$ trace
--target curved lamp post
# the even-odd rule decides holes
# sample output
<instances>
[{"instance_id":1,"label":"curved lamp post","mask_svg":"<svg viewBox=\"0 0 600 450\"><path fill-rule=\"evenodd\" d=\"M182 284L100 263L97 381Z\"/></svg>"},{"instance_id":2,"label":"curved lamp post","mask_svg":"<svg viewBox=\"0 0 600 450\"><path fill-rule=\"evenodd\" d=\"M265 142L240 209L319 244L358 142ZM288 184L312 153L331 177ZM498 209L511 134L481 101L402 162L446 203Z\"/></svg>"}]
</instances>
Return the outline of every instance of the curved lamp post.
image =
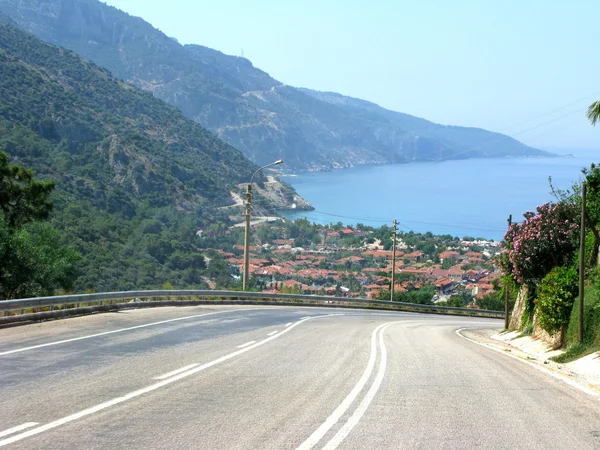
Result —
<instances>
[{"instance_id":1,"label":"curved lamp post","mask_svg":"<svg viewBox=\"0 0 600 450\"><path fill-rule=\"evenodd\" d=\"M254 177L262 170L270 166L282 164L283 160L280 159L269 164L263 166L256 170L251 178L250 182L247 186L246 200L245 223L244 257L243 280L243 290L246 291L248 286L249 270L249 251L250 229L251 208L252 196L252 185Z\"/></svg>"}]
</instances>

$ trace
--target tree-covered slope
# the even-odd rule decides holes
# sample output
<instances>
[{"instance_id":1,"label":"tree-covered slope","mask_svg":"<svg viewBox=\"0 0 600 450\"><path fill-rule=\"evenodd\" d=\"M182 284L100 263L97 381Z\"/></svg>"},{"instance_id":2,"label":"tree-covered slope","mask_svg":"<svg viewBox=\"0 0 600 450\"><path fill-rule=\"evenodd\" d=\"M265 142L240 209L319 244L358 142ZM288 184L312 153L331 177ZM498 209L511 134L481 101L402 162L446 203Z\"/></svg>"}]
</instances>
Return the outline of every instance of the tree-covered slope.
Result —
<instances>
[{"instance_id":1,"label":"tree-covered slope","mask_svg":"<svg viewBox=\"0 0 600 450\"><path fill-rule=\"evenodd\" d=\"M218 206L231 203L230 192L236 183L248 180L256 167L238 151L183 115L176 109L148 93L117 80L106 70L68 50L48 44L25 32L0 22L0 149L5 150L14 162L33 169L37 178L56 180L55 206L52 221L64 234L66 240L76 245L84 257L79 268L78 289L110 289L156 287L169 279L175 286L199 284L203 259L195 251L194 239L197 230L213 221Z\"/></svg>"},{"instance_id":2,"label":"tree-covered slope","mask_svg":"<svg viewBox=\"0 0 600 450\"><path fill-rule=\"evenodd\" d=\"M66 47L110 70L116 76L153 93L158 97L178 107L183 113L209 129L237 148L254 161L260 164L283 158L288 169L317 170L371 163L384 163L447 158L548 155L546 153L526 146L515 140L479 129L441 126L415 117L389 111L367 102L338 95L304 90L281 84L243 58L225 55L220 52L197 45L181 45L144 21L95 0L0 0L0 8L21 26L43 39Z\"/></svg>"}]
</instances>

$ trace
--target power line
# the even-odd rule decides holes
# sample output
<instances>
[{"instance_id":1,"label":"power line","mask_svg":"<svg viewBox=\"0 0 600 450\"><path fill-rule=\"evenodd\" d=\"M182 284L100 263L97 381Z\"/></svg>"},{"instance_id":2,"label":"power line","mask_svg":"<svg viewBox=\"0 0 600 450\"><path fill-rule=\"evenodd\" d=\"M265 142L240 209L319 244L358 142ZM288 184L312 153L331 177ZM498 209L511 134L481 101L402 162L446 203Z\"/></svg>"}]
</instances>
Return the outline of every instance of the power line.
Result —
<instances>
[{"instance_id":1,"label":"power line","mask_svg":"<svg viewBox=\"0 0 600 450\"><path fill-rule=\"evenodd\" d=\"M578 103L584 100L600 95L600 91L594 93L581 98L570 103L547 112L524 120L518 123L505 128L498 132L503 133L508 130L515 127L531 121L545 116L561 110L568 107Z\"/></svg>"},{"instance_id":2,"label":"power line","mask_svg":"<svg viewBox=\"0 0 600 450\"><path fill-rule=\"evenodd\" d=\"M588 108L574 110L566 114L530 127L512 134L511 136L506 135L494 140L489 140L489 141L452 154L435 160L437 162L442 162L450 159L462 154L468 153L481 148L510 139L514 139L514 137L552 123L570 116L577 113L582 113ZM568 104L539 115L526 119L499 132L500 133L506 130L545 116L561 110L568 107L595 96L600 95L600 91L599 91L574 101ZM456 145L446 144L449 149L460 150Z\"/></svg>"},{"instance_id":3,"label":"power line","mask_svg":"<svg viewBox=\"0 0 600 450\"><path fill-rule=\"evenodd\" d=\"M563 130L572 126L576 124L587 122L587 120L582 118L578 118L575 120L562 125L560 129ZM547 131L543 131L543 132L532 135L529 136L529 140L530 139L541 136L547 133Z\"/></svg>"},{"instance_id":4,"label":"power line","mask_svg":"<svg viewBox=\"0 0 600 450\"><path fill-rule=\"evenodd\" d=\"M494 140L490 140L486 142L469 148L465 150L450 154L450 155L435 160L435 162L442 162L453 158L459 155L471 152L493 144L496 144L508 140L515 140L514 137L515 136L528 132L535 129L555 122L562 119L570 116L576 113L583 113L583 110L576 110L564 115L542 123L536 125L529 128L516 133L513 133L512 136L506 135ZM449 144L445 145L450 149L459 150L457 146Z\"/></svg>"}]
</instances>

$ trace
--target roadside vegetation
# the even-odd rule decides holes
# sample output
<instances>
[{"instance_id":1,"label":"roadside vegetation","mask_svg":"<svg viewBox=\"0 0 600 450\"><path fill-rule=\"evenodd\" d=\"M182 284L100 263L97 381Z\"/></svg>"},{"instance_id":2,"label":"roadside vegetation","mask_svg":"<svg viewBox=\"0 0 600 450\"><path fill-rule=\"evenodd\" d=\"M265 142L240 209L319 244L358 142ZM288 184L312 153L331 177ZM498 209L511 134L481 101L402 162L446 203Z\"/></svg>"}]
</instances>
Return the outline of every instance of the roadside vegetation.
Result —
<instances>
[{"instance_id":1,"label":"roadside vegetation","mask_svg":"<svg viewBox=\"0 0 600 450\"><path fill-rule=\"evenodd\" d=\"M49 198L54 186L53 181L39 181L34 178L32 171L10 163L7 155L0 151L0 298L5 299L51 295L58 291L72 290L75 278L75 265L81 255L71 246L65 244L64 236L45 221L54 207Z\"/></svg>"},{"instance_id":2,"label":"roadside vegetation","mask_svg":"<svg viewBox=\"0 0 600 450\"><path fill-rule=\"evenodd\" d=\"M596 268L589 278L584 293L584 341L579 344L578 337L578 326L579 306L578 297L574 303L566 330L564 341L564 345L566 352L554 358L557 362L566 363L591 353L600 351L600 293L598 290L598 283L600 283L600 274Z\"/></svg>"},{"instance_id":3,"label":"roadside vegetation","mask_svg":"<svg viewBox=\"0 0 600 450\"><path fill-rule=\"evenodd\" d=\"M522 317L518 328L526 334L534 333L541 329L548 333L566 351L553 359L559 362L568 362L580 357L600 350L600 268L599 263L600 229L600 166L593 164L588 168L582 168L587 194L584 210L581 185L575 184L567 191L555 190L550 183L557 202L539 206L535 212L526 212L522 223L511 225L503 240L504 251L498 262L505 277L505 284L513 283L520 294L522 305L516 310ZM581 229L580 219L583 210L585 226L583 266L585 282L584 290L583 341L579 342L579 286L580 254L579 245ZM600 100L589 106L588 118L594 126L600 118Z\"/></svg>"}]
</instances>

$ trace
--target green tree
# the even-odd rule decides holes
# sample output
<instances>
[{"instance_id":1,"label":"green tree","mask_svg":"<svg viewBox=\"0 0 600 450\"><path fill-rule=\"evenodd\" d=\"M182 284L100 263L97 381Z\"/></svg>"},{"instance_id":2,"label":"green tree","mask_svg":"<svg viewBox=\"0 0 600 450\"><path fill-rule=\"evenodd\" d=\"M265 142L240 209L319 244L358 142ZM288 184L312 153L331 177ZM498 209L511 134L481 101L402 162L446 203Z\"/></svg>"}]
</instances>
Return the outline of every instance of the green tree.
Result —
<instances>
[{"instance_id":1,"label":"green tree","mask_svg":"<svg viewBox=\"0 0 600 450\"><path fill-rule=\"evenodd\" d=\"M0 151L0 262L0 297L5 299L47 295L53 294L57 289L68 290L72 288L75 278L75 264L79 258L79 254L72 246L62 246L62 237L59 232L46 223L37 223L48 217L52 209L52 204L48 199L54 187L53 181L38 181L34 179L32 171L20 166L9 164L8 156Z\"/></svg>"},{"instance_id":2,"label":"green tree","mask_svg":"<svg viewBox=\"0 0 600 450\"><path fill-rule=\"evenodd\" d=\"M503 297L502 292L498 291L497 292L493 292L486 295L482 298L477 300L477 304L481 309L499 311L504 311L505 307L505 301Z\"/></svg>"},{"instance_id":3,"label":"green tree","mask_svg":"<svg viewBox=\"0 0 600 450\"><path fill-rule=\"evenodd\" d=\"M75 280L76 272L76 263L79 259L79 254L73 247L61 245L62 238L59 232L45 223L35 223L16 230L9 227L5 219L0 214L0 259L3 263L0 267L0 298L5 299L52 295L58 288L67 291L71 289Z\"/></svg>"},{"instance_id":4,"label":"green tree","mask_svg":"<svg viewBox=\"0 0 600 450\"><path fill-rule=\"evenodd\" d=\"M470 292L464 290L452 295L451 295L447 302L447 306L461 307L465 307L473 301L473 297Z\"/></svg>"},{"instance_id":5,"label":"green tree","mask_svg":"<svg viewBox=\"0 0 600 450\"><path fill-rule=\"evenodd\" d=\"M52 202L48 199L54 187L54 181L38 181L33 178L33 172L18 165L9 165L9 158L4 152L0 151L0 209L5 217L6 224L11 228L17 228L29 222L46 219L52 210L53 206Z\"/></svg>"},{"instance_id":6,"label":"green tree","mask_svg":"<svg viewBox=\"0 0 600 450\"><path fill-rule=\"evenodd\" d=\"M447 270L451 268L456 263L450 259L445 259L442 264L442 269Z\"/></svg>"},{"instance_id":7,"label":"green tree","mask_svg":"<svg viewBox=\"0 0 600 450\"><path fill-rule=\"evenodd\" d=\"M598 257L598 250L600 246L600 233L595 225L600 224L600 166L592 162L589 168L582 168L581 171L585 178L587 189L585 217L586 223L586 228L593 234L594 244L590 253L589 264L594 265ZM560 202L573 204L578 213L582 208L582 193L580 184L573 184L570 190L561 190L554 187L551 178L549 178L550 186L553 194Z\"/></svg>"}]
</instances>

